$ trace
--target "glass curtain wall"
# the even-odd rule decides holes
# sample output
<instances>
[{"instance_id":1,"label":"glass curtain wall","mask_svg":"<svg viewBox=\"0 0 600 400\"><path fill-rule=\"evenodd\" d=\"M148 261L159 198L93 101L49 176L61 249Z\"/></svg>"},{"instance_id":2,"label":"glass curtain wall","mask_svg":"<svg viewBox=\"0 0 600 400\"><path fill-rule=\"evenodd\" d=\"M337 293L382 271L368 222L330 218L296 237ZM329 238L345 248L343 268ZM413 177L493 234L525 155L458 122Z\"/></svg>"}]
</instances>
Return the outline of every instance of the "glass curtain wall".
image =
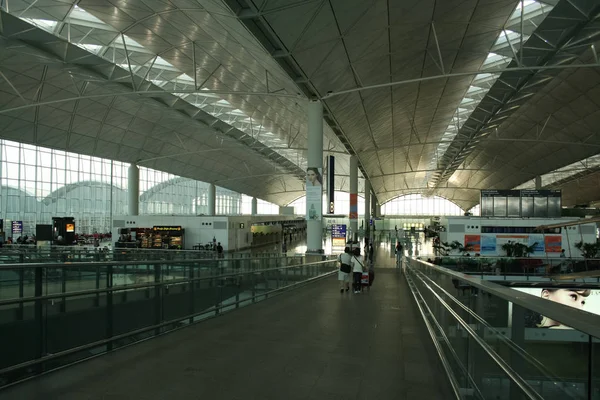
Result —
<instances>
[{"instance_id":1,"label":"glass curtain wall","mask_svg":"<svg viewBox=\"0 0 600 400\"><path fill-rule=\"evenodd\" d=\"M347 192L336 190L334 193L335 215L349 215L349 193ZM288 204L289 207L294 207L296 215L304 215L306 212L306 196L302 196ZM365 201L363 196L359 194L358 197L358 214L363 216L365 207ZM324 214L329 209L326 195L324 193L323 198L323 206Z\"/></svg>"},{"instance_id":2,"label":"glass curtain wall","mask_svg":"<svg viewBox=\"0 0 600 400\"><path fill-rule=\"evenodd\" d=\"M127 215L127 179L129 164L120 162L4 140L0 140L0 220L23 221L24 234L34 234L36 224L50 224L52 217L69 216L75 217L78 233L110 232L112 215ZM147 168L140 167L140 214L151 214L201 215L208 213L208 183L202 182ZM216 187L216 213L223 215L242 215L242 195L227 189ZM276 205L261 201L258 206L279 213ZM5 230L11 230L5 225Z\"/></svg>"},{"instance_id":3,"label":"glass curtain wall","mask_svg":"<svg viewBox=\"0 0 600 400\"><path fill-rule=\"evenodd\" d=\"M416 215L439 216L443 215L452 216L457 216L464 215L464 211L454 203L444 198L436 196L430 197L424 197L420 194L409 194L411 195L399 196L385 203L381 207L382 215Z\"/></svg>"}]
</instances>

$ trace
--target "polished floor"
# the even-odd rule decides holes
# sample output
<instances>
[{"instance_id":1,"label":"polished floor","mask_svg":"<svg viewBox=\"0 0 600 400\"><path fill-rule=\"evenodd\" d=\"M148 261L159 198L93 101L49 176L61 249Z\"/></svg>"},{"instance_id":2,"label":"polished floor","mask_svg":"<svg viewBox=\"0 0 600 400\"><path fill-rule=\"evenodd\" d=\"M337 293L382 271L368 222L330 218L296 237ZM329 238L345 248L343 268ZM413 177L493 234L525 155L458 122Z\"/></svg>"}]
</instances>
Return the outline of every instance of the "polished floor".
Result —
<instances>
[{"instance_id":1,"label":"polished floor","mask_svg":"<svg viewBox=\"0 0 600 400\"><path fill-rule=\"evenodd\" d=\"M170 400L205 399L378 399L447 399L451 397L445 377L403 276L393 265L387 246L381 246L377 253L377 272L372 291L359 294L340 293L335 278L331 277L259 303L166 335L33 380L0 392L2 400L35 400L166 399Z\"/></svg>"}]
</instances>

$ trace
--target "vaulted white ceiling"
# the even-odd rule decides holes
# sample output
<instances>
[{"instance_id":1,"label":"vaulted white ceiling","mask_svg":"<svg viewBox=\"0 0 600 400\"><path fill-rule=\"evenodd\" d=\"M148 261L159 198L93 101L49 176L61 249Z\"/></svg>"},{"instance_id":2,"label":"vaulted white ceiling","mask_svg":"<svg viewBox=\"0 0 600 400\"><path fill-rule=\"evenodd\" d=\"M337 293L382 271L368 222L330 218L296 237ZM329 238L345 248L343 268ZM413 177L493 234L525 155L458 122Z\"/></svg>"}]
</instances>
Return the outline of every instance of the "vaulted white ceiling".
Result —
<instances>
[{"instance_id":1,"label":"vaulted white ceiling","mask_svg":"<svg viewBox=\"0 0 600 400\"><path fill-rule=\"evenodd\" d=\"M466 209L478 204L480 189L528 186L539 175L545 188L563 188L563 204L572 205L600 200L597 172L600 141L597 128L600 117L600 71L594 45L600 37L600 2L589 0L447 0L305 0L9 0L0 15L0 137L138 164L205 181L283 205L302 195L307 143L306 108L308 98L321 98L325 108L324 154L336 155L337 189L348 190L348 155L357 155L362 175L369 180L380 203L402 194L415 193L444 196Z\"/></svg>"}]
</instances>

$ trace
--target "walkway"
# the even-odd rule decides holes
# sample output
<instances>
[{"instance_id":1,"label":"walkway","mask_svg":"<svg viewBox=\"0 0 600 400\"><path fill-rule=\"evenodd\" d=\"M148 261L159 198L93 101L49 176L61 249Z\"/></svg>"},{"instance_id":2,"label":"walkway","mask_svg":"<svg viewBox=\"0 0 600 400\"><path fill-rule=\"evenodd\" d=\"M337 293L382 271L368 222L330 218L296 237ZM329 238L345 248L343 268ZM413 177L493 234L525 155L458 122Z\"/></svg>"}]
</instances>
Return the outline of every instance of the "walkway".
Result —
<instances>
[{"instance_id":1,"label":"walkway","mask_svg":"<svg viewBox=\"0 0 600 400\"><path fill-rule=\"evenodd\" d=\"M339 293L335 279L329 278L257 304L199 324L33 380L0 393L2 400L149 399L182 400L207 398L212 399L319 399L445 399L451 397L445 377L404 279L397 269L379 269L372 292L356 295Z\"/></svg>"}]
</instances>

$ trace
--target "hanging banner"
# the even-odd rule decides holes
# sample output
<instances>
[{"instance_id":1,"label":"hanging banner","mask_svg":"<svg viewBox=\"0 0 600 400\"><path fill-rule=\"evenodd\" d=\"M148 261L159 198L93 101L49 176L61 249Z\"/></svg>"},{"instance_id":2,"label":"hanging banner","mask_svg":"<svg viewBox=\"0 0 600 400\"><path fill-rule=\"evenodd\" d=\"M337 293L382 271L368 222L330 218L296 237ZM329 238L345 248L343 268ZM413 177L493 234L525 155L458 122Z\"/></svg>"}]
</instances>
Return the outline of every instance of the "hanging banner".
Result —
<instances>
[{"instance_id":1,"label":"hanging banner","mask_svg":"<svg viewBox=\"0 0 600 400\"><path fill-rule=\"evenodd\" d=\"M334 196L335 192L335 157L331 155L327 157L328 163L327 179L328 183L327 187L328 209L328 214L334 214L335 212Z\"/></svg>"},{"instance_id":2,"label":"hanging banner","mask_svg":"<svg viewBox=\"0 0 600 400\"><path fill-rule=\"evenodd\" d=\"M468 251L476 252L480 252L481 248L480 243L481 239L480 235L465 235L464 242L465 247L469 247L470 248Z\"/></svg>"},{"instance_id":3,"label":"hanging banner","mask_svg":"<svg viewBox=\"0 0 600 400\"><path fill-rule=\"evenodd\" d=\"M307 168L306 187L306 220L321 220L322 216L322 186L323 182L322 175L322 168L310 167Z\"/></svg>"},{"instance_id":4,"label":"hanging banner","mask_svg":"<svg viewBox=\"0 0 600 400\"><path fill-rule=\"evenodd\" d=\"M562 247L562 237L560 236L546 236L545 239L545 249L546 253L561 253Z\"/></svg>"},{"instance_id":5,"label":"hanging banner","mask_svg":"<svg viewBox=\"0 0 600 400\"><path fill-rule=\"evenodd\" d=\"M358 218L358 195L356 194L352 194L351 192L350 197L350 208L349 219L353 220L357 220Z\"/></svg>"}]
</instances>

